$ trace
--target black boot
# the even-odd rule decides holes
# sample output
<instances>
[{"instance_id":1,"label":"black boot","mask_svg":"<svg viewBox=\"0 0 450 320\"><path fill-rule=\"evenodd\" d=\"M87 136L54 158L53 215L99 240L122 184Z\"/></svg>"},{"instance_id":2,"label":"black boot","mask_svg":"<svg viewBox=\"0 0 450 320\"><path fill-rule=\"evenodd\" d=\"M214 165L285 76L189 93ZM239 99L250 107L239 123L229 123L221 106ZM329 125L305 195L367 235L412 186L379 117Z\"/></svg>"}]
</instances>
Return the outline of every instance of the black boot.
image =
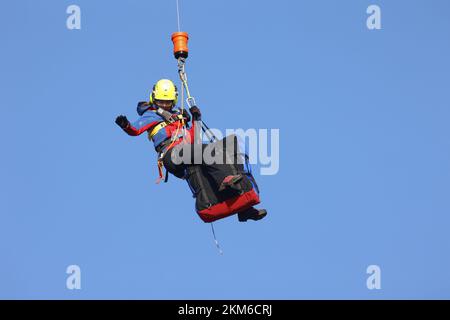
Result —
<instances>
[{"instance_id":1,"label":"black boot","mask_svg":"<svg viewBox=\"0 0 450 320\"><path fill-rule=\"evenodd\" d=\"M263 219L267 214L267 211L264 209L257 209L253 207L250 208L242 212L239 212L238 215L238 220L241 222L245 222L250 219L255 221Z\"/></svg>"}]
</instances>

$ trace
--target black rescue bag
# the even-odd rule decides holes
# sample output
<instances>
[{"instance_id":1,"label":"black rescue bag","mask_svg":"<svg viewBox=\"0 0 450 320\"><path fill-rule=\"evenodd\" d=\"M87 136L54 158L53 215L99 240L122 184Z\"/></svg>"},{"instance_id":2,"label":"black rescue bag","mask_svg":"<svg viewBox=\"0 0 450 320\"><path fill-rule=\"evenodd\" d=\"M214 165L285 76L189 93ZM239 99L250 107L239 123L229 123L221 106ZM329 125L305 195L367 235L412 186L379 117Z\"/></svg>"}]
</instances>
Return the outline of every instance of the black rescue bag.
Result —
<instances>
[{"instance_id":1,"label":"black rescue bag","mask_svg":"<svg viewBox=\"0 0 450 320\"><path fill-rule=\"evenodd\" d=\"M228 159L232 159L231 164L227 163L222 165L230 167L234 174L241 174L244 178L236 185L238 190L232 189L226 189L220 192L217 186L212 179L204 171L201 165L191 165L186 168L186 179L196 201L196 211L202 220L207 223L215 221L246 210L251 207L260 203L259 190L251 171L248 155L240 152L237 137L233 134L221 140L215 142L210 146L223 151Z\"/></svg>"}]
</instances>

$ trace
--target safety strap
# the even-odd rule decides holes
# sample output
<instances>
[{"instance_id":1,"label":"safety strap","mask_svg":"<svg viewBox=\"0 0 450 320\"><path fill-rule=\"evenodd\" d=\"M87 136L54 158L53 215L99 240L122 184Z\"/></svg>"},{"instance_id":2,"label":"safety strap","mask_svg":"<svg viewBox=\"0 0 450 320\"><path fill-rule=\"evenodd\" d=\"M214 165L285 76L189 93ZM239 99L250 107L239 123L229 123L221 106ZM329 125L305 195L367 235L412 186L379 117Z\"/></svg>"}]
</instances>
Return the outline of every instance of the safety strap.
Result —
<instances>
[{"instance_id":1,"label":"safety strap","mask_svg":"<svg viewBox=\"0 0 450 320\"><path fill-rule=\"evenodd\" d=\"M163 172L164 166L163 162L164 152L163 150L167 148L168 149L179 139L183 137L182 135L175 134L172 138L160 144L160 150L156 150L159 154L157 162L159 176L156 182L158 185L162 181L164 177ZM153 138L157 133L160 130L168 125L180 121L179 125L184 126L184 119L182 114L177 115L177 120L173 121L168 121L161 123L154 128L149 134L149 138ZM164 181L166 184L168 180L168 172L166 169L166 173ZM178 126L176 134L179 130Z\"/></svg>"},{"instance_id":2,"label":"safety strap","mask_svg":"<svg viewBox=\"0 0 450 320\"><path fill-rule=\"evenodd\" d=\"M159 175L157 181L156 179L156 184L158 184L162 181L163 177L163 169L164 167L162 159L162 153L161 156L158 160L157 163L158 167L158 171Z\"/></svg>"},{"instance_id":3,"label":"safety strap","mask_svg":"<svg viewBox=\"0 0 450 320\"><path fill-rule=\"evenodd\" d=\"M158 154L157 167L158 165L158 172L159 174L156 183L158 184L162 181L163 177L166 184L168 181L169 173L166 169L165 177L164 179L163 171L164 167L163 160L165 153L169 147L173 145L174 142L183 137L182 134L175 139L173 141L172 139L168 139L160 144L156 150Z\"/></svg>"},{"instance_id":4,"label":"safety strap","mask_svg":"<svg viewBox=\"0 0 450 320\"><path fill-rule=\"evenodd\" d=\"M149 139L153 139L153 138L159 131L167 126L176 122L177 121L182 121L183 119L183 115L180 114L176 116L177 120L172 122L164 121L154 127L149 133Z\"/></svg>"}]
</instances>

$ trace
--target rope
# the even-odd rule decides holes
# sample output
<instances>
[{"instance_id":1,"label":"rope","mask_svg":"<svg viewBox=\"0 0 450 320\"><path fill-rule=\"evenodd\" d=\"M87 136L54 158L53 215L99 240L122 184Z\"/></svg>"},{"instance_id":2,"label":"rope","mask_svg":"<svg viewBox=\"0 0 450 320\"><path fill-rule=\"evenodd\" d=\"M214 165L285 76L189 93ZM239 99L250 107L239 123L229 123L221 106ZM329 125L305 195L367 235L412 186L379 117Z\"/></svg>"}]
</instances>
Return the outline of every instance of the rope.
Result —
<instances>
[{"instance_id":1,"label":"rope","mask_svg":"<svg viewBox=\"0 0 450 320\"><path fill-rule=\"evenodd\" d=\"M182 62L182 66L181 71L179 67L179 69L181 84L181 111L183 114L184 108L184 90L186 90L186 93L189 100L193 99L190 93L188 85L187 76L185 70L184 60L179 60L178 62L180 67L180 62ZM214 240L216 246L220 254L223 255L223 252L217 239L213 223L211 223L211 227ZM181 30L180 21L180 17L179 0L176 0L177 18L177 22L178 32L182 31ZM184 120L180 123L183 131L183 137L186 133L186 128ZM179 125L175 134L178 135L180 127ZM169 147L174 143L174 140ZM214 135L213 136L215 139Z\"/></svg>"},{"instance_id":2,"label":"rope","mask_svg":"<svg viewBox=\"0 0 450 320\"><path fill-rule=\"evenodd\" d=\"M223 255L223 252L216 237L215 232L214 226L212 222L211 225L211 226L214 239L216 246L219 251L220 255Z\"/></svg>"},{"instance_id":3,"label":"rope","mask_svg":"<svg viewBox=\"0 0 450 320\"><path fill-rule=\"evenodd\" d=\"M181 84L181 114L183 114L185 109L184 102L184 91L182 83ZM187 125L183 126L183 137L186 137L186 126Z\"/></svg>"},{"instance_id":4,"label":"rope","mask_svg":"<svg viewBox=\"0 0 450 320\"><path fill-rule=\"evenodd\" d=\"M202 128L203 132L207 135L207 137L210 141L212 144L215 141L219 141L219 140L214 134L211 129L207 126L205 122L202 121Z\"/></svg>"},{"instance_id":5,"label":"rope","mask_svg":"<svg viewBox=\"0 0 450 320\"><path fill-rule=\"evenodd\" d=\"M180 26L180 15L179 4L179 0L176 0L177 16L177 21L178 31L179 33L181 29Z\"/></svg>"},{"instance_id":6,"label":"rope","mask_svg":"<svg viewBox=\"0 0 450 320\"><path fill-rule=\"evenodd\" d=\"M188 85L188 81L186 72L185 71L185 64L184 60L179 60L182 62L181 69L180 78L185 89L187 94L188 99L192 98Z\"/></svg>"}]
</instances>

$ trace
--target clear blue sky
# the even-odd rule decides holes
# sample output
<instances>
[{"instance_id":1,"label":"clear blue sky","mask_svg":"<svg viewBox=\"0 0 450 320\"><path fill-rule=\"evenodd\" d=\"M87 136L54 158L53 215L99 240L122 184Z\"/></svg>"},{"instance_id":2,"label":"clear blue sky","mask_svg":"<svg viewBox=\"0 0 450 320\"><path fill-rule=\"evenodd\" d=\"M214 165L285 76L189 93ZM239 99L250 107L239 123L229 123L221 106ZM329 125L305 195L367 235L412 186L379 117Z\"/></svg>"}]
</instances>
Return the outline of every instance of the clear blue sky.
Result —
<instances>
[{"instance_id":1,"label":"clear blue sky","mask_svg":"<svg viewBox=\"0 0 450 320\"><path fill-rule=\"evenodd\" d=\"M218 128L280 128L280 172L274 176L256 176L261 188L263 205L270 213L264 221L241 224L234 217L214 224L225 255L217 254L209 225L202 223L193 210L194 203L186 183L171 177L169 185L155 185L156 171L154 149L145 137L129 138L113 122L121 112L134 120L136 101L145 100L153 83L164 76L176 79L176 61L172 58L170 36L176 29L175 1L38 1L24 0L3 2L0 17L1 150L0 219L0 298L79 299L105 298L174 299L252 298L257 299L344 298L450 298L450 89L450 4L447 0L422 1L334 1L330 0L286 1L181 1L182 28L191 34L188 68L191 89L209 125ZM371 3L382 6L382 31L369 31L366 27L366 9ZM70 32L66 27L66 7L72 3L82 7L82 30ZM82 291L66 290L66 266L78 264L82 271ZM382 291L371 291L366 288L366 268L374 263L382 269Z\"/></svg>"}]
</instances>

